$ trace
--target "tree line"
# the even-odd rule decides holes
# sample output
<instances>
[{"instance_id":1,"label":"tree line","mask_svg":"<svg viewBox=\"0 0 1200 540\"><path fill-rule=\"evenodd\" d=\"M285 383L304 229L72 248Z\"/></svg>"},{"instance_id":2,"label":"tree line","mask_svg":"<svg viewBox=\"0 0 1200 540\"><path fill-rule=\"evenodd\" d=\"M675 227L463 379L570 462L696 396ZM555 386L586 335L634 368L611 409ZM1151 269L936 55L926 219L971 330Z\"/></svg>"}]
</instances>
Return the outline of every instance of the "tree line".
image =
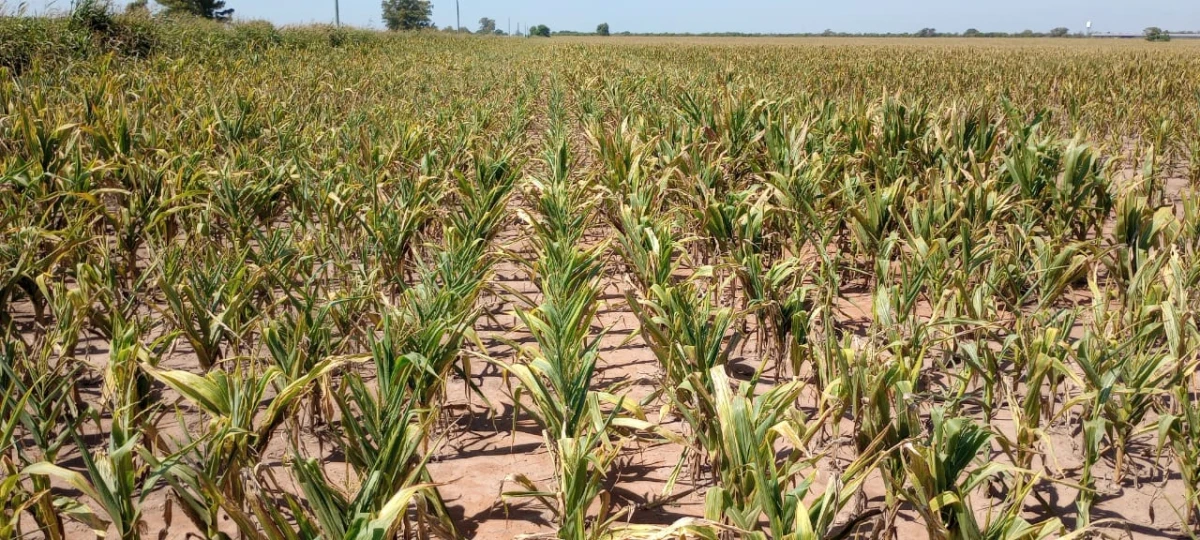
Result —
<instances>
[{"instance_id":1,"label":"tree line","mask_svg":"<svg viewBox=\"0 0 1200 540\"><path fill-rule=\"evenodd\" d=\"M975 28L970 28L960 34L940 32L934 28L928 27L913 33L854 33L838 32L828 29L821 33L768 34L731 32L711 33L649 33L637 34L622 31L621 35L670 36L702 36L725 37L750 36L809 37L817 36L858 37L1029 37L1085 37L1083 33L1077 32L1073 34L1068 27L1057 27L1045 32L1036 32L1028 29L1018 33L998 32L983 32ZM381 0L382 18L387 29L396 31L429 29L434 27L432 17L433 3L429 0ZM230 21L236 10L227 6L225 0L155 0L168 15L185 14L220 21ZM548 37L554 34L563 35L590 35L586 32L564 31L553 32L548 26L539 24L527 29L527 36ZM474 33L484 35L507 35L506 31L499 29L494 18L482 17L478 23L478 28ZM1170 41L1170 33L1158 27L1148 27L1142 33L1147 41ZM133 0L125 7L128 12L149 11L149 0ZM108 10L109 0L83 0L79 3ZM591 35L608 36L612 34L608 23L601 23ZM472 33L469 29L448 27L444 31Z\"/></svg>"},{"instance_id":2,"label":"tree line","mask_svg":"<svg viewBox=\"0 0 1200 540\"><path fill-rule=\"evenodd\" d=\"M428 0L381 0L382 18L387 29L395 31L405 31L435 28L432 18L433 3ZM474 32L464 27L455 28L451 25L442 30L449 32L470 33L485 35L507 35L506 31L498 28L495 19L484 17L478 21L478 29ZM566 35L583 33L577 32L553 32L547 25L539 24L528 28L526 34L530 36L549 37L553 34ZM593 35L607 36L611 34L609 23L600 23Z\"/></svg>"},{"instance_id":3,"label":"tree line","mask_svg":"<svg viewBox=\"0 0 1200 540\"><path fill-rule=\"evenodd\" d=\"M235 10L226 6L225 0L155 0L155 3L161 6L167 15L189 15L223 22L231 20ZM133 0L125 6L128 13L149 12L149 0ZM95 8L108 10L110 4L109 0L82 0L76 7L77 12L82 5L87 9Z\"/></svg>"}]
</instances>

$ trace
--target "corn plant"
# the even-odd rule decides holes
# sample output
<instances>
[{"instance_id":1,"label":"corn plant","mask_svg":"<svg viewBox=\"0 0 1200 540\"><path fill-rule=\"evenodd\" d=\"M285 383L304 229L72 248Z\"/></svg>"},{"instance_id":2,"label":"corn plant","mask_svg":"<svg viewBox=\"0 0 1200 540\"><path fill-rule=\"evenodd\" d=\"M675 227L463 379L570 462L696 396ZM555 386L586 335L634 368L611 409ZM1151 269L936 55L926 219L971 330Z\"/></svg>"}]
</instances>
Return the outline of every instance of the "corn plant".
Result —
<instances>
[{"instance_id":1,"label":"corn plant","mask_svg":"<svg viewBox=\"0 0 1200 540\"><path fill-rule=\"evenodd\" d=\"M377 386L372 388L356 373L349 374L333 397L345 420L335 432L337 443L358 475L362 486L354 497L346 500L311 458L298 459L294 467L320 525L326 534L344 538L357 516L382 511L392 494L432 482L424 466L430 454L421 452L430 447L428 435L435 417L421 407L437 390L427 382L437 374L429 356L419 348L423 344L410 334L397 334L397 327L386 320L383 336L372 342L372 359L378 374ZM412 495L427 512L432 521L421 520L421 526L433 527L452 537L454 529L445 506L435 488L426 485ZM446 353L442 357L457 357L457 350ZM440 339L441 333L435 333L429 339Z\"/></svg>"},{"instance_id":2,"label":"corn plant","mask_svg":"<svg viewBox=\"0 0 1200 540\"><path fill-rule=\"evenodd\" d=\"M648 294L650 289L655 286L667 286L671 284L674 274L678 267L680 247L669 220L660 218L656 219L645 216L638 216L632 208L623 205L619 211L622 234L617 235L616 244L620 255L641 289L642 294Z\"/></svg>"},{"instance_id":3,"label":"corn plant","mask_svg":"<svg viewBox=\"0 0 1200 540\"><path fill-rule=\"evenodd\" d=\"M183 250L173 249L165 255L161 269L160 287L164 294L169 310L167 314L194 350L201 368L208 370L239 344L247 327L257 316L254 311L257 304L258 288L263 279L262 271L249 266L238 253L223 254L212 249L206 250L202 266L185 265Z\"/></svg>"},{"instance_id":4,"label":"corn plant","mask_svg":"<svg viewBox=\"0 0 1200 540\"><path fill-rule=\"evenodd\" d=\"M724 365L740 339L740 335L726 336L733 326L735 315L732 309L715 307L711 294L693 281L667 287L657 286L651 288L649 299L630 296L629 303L642 325L642 335L658 360L662 373L664 387L668 389L677 387L695 372L706 378L714 367Z\"/></svg>"},{"instance_id":5,"label":"corn plant","mask_svg":"<svg viewBox=\"0 0 1200 540\"><path fill-rule=\"evenodd\" d=\"M772 351L777 370L787 364L793 373L798 373L802 365L809 362L811 358L810 327L815 309L810 294L812 286L802 284L805 274L797 259L791 258L778 262L765 270L762 254L747 255L738 269L748 300L748 309L754 310L760 322L760 330L767 333L773 342Z\"/></svg>"},{"instance_id":6,"label":"corn plant","mask_svg":"<svg viewBox=\"0 0 1200 540\"><path fill-rule=\"evenodd\" d=\"M440 203L443 195L439 182L434 177L422 175L412 178L385 179L377 185L371 198L357 217L369 237L375 253L373 257L382 269L386 278L399 286L403 287L420 237L435 221L435 209Z\"/></svg>"},{"instance_id":7,"label":"corn plant","mask_svg":"<svg viewBox=\"0 0 1200 540\"><path fill-rule=\"evenodd\" d=\"M404 515L414 504L418 510L417 528L447 538L456 537L454 525L425 467L429 455L420 452L430 428L429 420L421 420L411 401L398 399L384 411L370 410L370 400L359 397L363 389L359 386L344 402L366 407L362 414L382 414L387 427L376 424L381 418L363 417L364 427L347 429L342 442L359 477L359 488L347 498L336 484L326 476L317 460L298 458L293 465L293 470L305 496L311 521L320 535L333 538L361 538L362 518L366 516L388 516L395 523L405 520ZM390 523L382 526L383 531L394 531L396 526ZM376 538L389 534L380 530L379 536L367 536Z\"/></svg>"},{"instance_id":8,"label":"corn plant","mask_svg":"<svg viewBox=\"0 0 1200 540\"><path fill-rule=\"evenodd\" d=\"M1141 196L1136 192L1130 192L1118 198L1115 206L1116 218L1113 257L1107 261L1111 272L1122 280L1118 282L1128 288L1143 267L1149 264L1154 256L1153 250L1160 249L1172 243L1179 232L1180 226L1174 216L1172 209L1165 207L1153 208L1145 196Z\"/></svg>"},{"instance_id":9,"label":"corn plant","mask_svg":"<svg viewBox=\"0 0 1200 540\"><path fill-rule=\"evenodd\" d=\"M64 449L72 443L72 435L86 419L84 405L78 399L77 380L85 375L85 367L74 358L75 343L82 323L80 297L62 291L65 287L56 287L50 301L57 325L29 344L6 339L0 357L0 382L6 389L3 400L4 417L9 435L5 450L13 453L3 458L8 471L7 482L19 482L16 468L40 462L55 463ZM40 530L49 537L61 538L64 533L62 519L51 498L47 496L50 485L48 475L30 475L33 491L27 492L18 485L6 487L14 501L26 501ZM27 439L31 444L17 444L14 435Z\"/></svg>"},{"instance_id":10,"label":"corn plant","mask_svg":"<svg viewBox=\"0 0 1200 540\"><path fill-rule=\"evenodd\" d=\"M1115 480L1119 482L1125 472L1125 459L1127 442L1142 425L1146 418L1155 408L1157 399L1164 389L1179 383L1179 371L1172 358L1160 353L1136 350L1136 345L1127 342L1112 348L1102 345L1095 337L1083 342L1076 358L1087 388L1092 394L1093 403L1099 418L1103 420L1103 427L1115 450Z\"/></svg>"},{"instance_id":11,"label":"corn plant","mask_svg":"<svg viewBox=\"0 0 1200 540\"><path fill-rule=\"evenodd\" d=\"M542 426L545 443L554 459L556 490L542 490L524 474L509 477L525 490L505 492L505 498L533 498L543 503L555 515L558 539L603 538L624 513L610 514L609 496L603 484L625 441L614 428L645 430L652 428L639 407L609 393L592 391L592 378L599 360L600 336L591 336L601 293L599 282L606 242L587 249L579 245L593 214L585 184L575 184L570 177L572 160L565 139L551 146L546 158L551 174L547 182L531 181L538 198L538 217L526 217L533 227L536 258L530 266L543 297L535 309L516 312L539 346L536 350L518 349L528 362L504 366L520 385L512 397L518 405L527 394L533 406L523 405ZM588 512L597 500L601 513L593 519ZM602 409L602 400L613 408L608 413Z\"/></svg>"},{"instance_id":12,"label":"corn plant","mask_svg":"<svg viewBox=\"0 0 1200 540\"><path fill-rule=\"evenodd\" d=\"M0 494L5 502L0 505L0 534L10 537L15 536L20 532L21 516L24 512L39 505L41 499L45 497L45 492L38 493L22 486L18 463L15 463L11 455L15 441L14 436L21 422L28 396L20 392L14 383L10 382L4 388L4 398L0 403L0 444L0 482ZM61 527L42 527L48 537L57 538L61 537Z\"/></svg>"},{"instance_id":13,"label":"corn plant","mask_svg":"<svg viewBox=\"0 0 1200 540\"><path fill-rule=\"evenodd\" d=\"M1007 471L1008 467L997 463L988 463L971 468L980 453L987 448L992 433L964 418L947 418L944 411L936 409L931 414L931 433L926 444L905 446L902 453L907 483L906 496L921 515L931 538L953 539L966 538L1006 539L1039 538L1062 533L1064 529L1058 518L1032 524L1021 518L1021 501L1028 492L1031 484L1025 483L1025 488L1014 491L1011 499L993 516L990 512L987 521L979 524L969 496L989 481Z\"/></svg>"},{"instance_id":14,"label":"corn plant","mask_svg":"<svg viewBox=\"0 0 1200 540\"><path fill-rule=\"evenodd\" d=\"M804 475L814 465L799 449L807 447L820 422L809 425L793 404L801 389L799 383L793 382L775 387L758 396L753 396L750 385L743 383L735 391L721 366L712 370L713 392L709 396L719 429L718 436L707 449L719 480L717 485L706 492L705 512L707 519L727 522L741 531L754 531L750 537L789 539L820 539L830 537L835 518L865 480L874 458L870 451L863 459L850 464L839 477L831 478L826 488L811 505L805 502L816 479L815 475ZM782 441L794 447L781 459L778 455L776 443ZM766 530L759 525L765 516Z\"/></svg>"},{"instance_id":15,"label":"corn plant","mask_svg":"<svg viewBox=\"0 0 1200 540\"><path fill-rule=\"evenodd\" d=\"M843 391L840 397L844 407L849 409L855 421L854 443L859 455L867 456L876 444L886 448L897 448L921 433L919 403L909 371L898 362L875 362L871 360L872 349L857 351L847 348L838 352L848 358L840 370ZM889 488L886 494L886 511L894 516L898 503L899 486L903 485L903 462L899 456L883 456L878 463L879 471Z\"/></svg>"},{"instance_id":16,"label":"corn plant","mask_svg":"<svg viewBox=\"0 0 1200 540\"><path fill-rule=\"evenodd\" d=\"M38 277L50 271L57 261L65 257L79 242L68 239L41 228L26 226L5 235L6 239L0 246L0 257L5 269L0 286L0 325L7 327L11 321L10 305L14 300L24 297L33 301L38 320L43 318L44 299L39 293L37 282Z\"/></svg>"},{"instance_id":17,"label":"corn plant","mask_svg":"<svg viewBox=\"0 0 1200 540\"><path fill-rule=\"evenodd\" d=\"M108 367L104 375L104 410L111 415L112 423L107 435L107 447L102 451L91 451L85 443L82 424L71 430L73 441L80 450L86 474L69 470L48 461L40 461L25 467L24 474L59 479L84 493L101 509L108 521L101 519L89 506L78 501L64 502L71 510L65 515L86 525L102 535L110 523L122 539L140 539L145 527L142 516L142 504L158 480L147 467L135 458L142 437L156 437L155 431L147 426L147 420L152 404L149 382L139 367L142 363L154 365L173 336L168 334L147 345L141 341L145 331L143 320L116 320ZM99 425L99 411L93 410L91 416Z\"/></svg>"},{"instance_id":18,"label":"corn plant","mask_svg":"<svg viewBox=\"0 0 1200 540\"><path fill-rule=\"evenodd\" d=\"M906 186L903 180L897 180L894 184L875 186L869 185L860 178L848 178L844 182L841 197L848 201L861 201L861 206L857 203L849 207L850 218L847 223L855 243L857 253L861 255L875 253L881 249L882 242L895 227L902 212L900 206L904 198Z\"/></svg>"}]
</instances>

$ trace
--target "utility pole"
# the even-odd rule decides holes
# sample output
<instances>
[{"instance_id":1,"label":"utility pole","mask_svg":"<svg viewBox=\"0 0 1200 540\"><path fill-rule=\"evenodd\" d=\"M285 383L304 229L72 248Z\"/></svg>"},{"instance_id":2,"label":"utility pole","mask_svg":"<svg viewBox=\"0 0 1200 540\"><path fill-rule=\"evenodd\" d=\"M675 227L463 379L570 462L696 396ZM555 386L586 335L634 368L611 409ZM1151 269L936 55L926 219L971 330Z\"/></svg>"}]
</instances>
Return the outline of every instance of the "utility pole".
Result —
<instances>
[{"instance_id":1,"label":"utility pole","mask_svg":"<svg viewBox=\"0 0 1200 540\"><path fill-rule=\"evenodd\" d=\"M335 26L340 28L340 11L339 0L334 0L335 8Z\"/></svg>"},{"instance_id":2,"label":"utility pole","mask_svg":"<svg viewBox=\"0 0 1200 540\"><path fill-rule=\"evenodd\" d=\"M461 25L460 14L459 0L456 0L456 27L455 32L459 31L462 27Z\"/></svg>"}]
</instances>

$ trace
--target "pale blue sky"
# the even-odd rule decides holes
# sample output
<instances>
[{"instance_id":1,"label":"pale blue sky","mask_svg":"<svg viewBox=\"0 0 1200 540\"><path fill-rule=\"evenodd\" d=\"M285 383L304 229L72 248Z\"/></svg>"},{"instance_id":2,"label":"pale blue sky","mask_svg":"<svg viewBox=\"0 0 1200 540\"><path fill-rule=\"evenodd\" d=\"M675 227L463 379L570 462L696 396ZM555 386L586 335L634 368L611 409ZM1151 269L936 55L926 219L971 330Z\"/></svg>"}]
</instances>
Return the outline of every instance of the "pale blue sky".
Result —
<instances>
[{"instance_id":1,"label":"pale blue sky","mask_svg":"<svg viewBox=\"0 0 1200 540\"><path fill-rule=\"evenodd\" d=\"M1010 0L1006 1L960 0L847 0L833 1L723 0L461 0L462 25L474 29L482 16L496 19L501 30L521 24L545 24L556 30L592 31L599 22L609 22L614 32L713 32L728 31L768 33L819 32L827 28L847 32L912 32L928 26L943 31L960 32L972 26L983 31L1047 30L1061 25L1079 31L1090 18L1096 31L1139 32L1146 26L1158 26L1174 30L1200 30L1200 4L1195 0ZM334 0L226 0L240 19L268 19L277 24L332 22ZM340 0L343 23L361 26L379 26L380 0ZM434 19L439 27L455 24L454 0L434 0ZM29 12L69 8L71 0L24 0ZM10 11L22 0L0 0Z\"/></svg>"}]
</instances>

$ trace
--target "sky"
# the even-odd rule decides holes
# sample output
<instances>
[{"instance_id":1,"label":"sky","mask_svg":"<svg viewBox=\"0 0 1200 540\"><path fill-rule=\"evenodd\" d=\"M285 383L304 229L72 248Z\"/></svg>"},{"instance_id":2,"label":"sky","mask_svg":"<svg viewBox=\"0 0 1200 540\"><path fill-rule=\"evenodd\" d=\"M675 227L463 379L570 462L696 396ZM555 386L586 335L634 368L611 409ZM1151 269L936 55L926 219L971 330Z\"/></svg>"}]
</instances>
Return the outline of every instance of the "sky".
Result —
<instances>
[{"instance_id":1,"label":"sky","mask_svg":"<svg viewBox=\"0 0 1200 540\"><path fill-rule=\"evenodd\" d=\"M608 22L613 32L681 32L816 33L829 29L840 32L914 32L928 26L944 32L961 32L969 28L990 31L1018 32L1027 29L1042 31L1064 26L1074 31L1082 31L1086 21L1092 20L1094 32L1140 32L1144 27L1157 26L1174 30L1200 30L1200 7L1195 0L846 0L835 1L781 0L460 0L462 25L475 30L481 17L494 18L502 30L533 24L544 24L555 30L592 31L600 22ZM333 21L334 0L226 0L238 19L267 19L279 25ZM380 0L340 0L342 23L358 26L380 27ZM21 2L29 13L70 9L70 0L0 0L9 11ZM434 22L440 27L455 25L455 0L434 0ZM119 6L127 0L114 0Z\"/></svg>"}]
</instances>

